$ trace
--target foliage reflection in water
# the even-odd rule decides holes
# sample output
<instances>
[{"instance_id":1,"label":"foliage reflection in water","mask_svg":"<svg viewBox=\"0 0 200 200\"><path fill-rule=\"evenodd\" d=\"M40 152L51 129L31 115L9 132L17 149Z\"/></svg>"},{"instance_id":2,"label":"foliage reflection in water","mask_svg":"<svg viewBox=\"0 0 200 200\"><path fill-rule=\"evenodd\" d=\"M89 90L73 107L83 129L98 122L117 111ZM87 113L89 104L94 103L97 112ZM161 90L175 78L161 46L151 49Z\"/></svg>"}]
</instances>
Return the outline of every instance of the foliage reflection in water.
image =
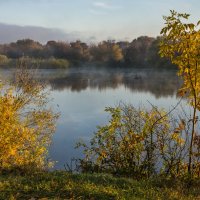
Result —
<instances>
[{"instance_id":1,"label":"foliage reflection in water","mask_svg":"<svg viewBox=\"0 0 200 200\"><path fill-rule=\"evenodd\" d=\"M104 111L105 107L110 106L114 106L121 102L130 103L137 107L141 105L148 107L152 106L148 103L150 102L158 107L162 107L168 110L179 101L176 94L181 85L181 80L177 78L176 70L168 69L153 69L149 68L145 69L132 69L128 68L124 69L112 69L83 67L64 70L43 70L41 69L37 70L37 79L45 81L51 90L51 96L53 99L53 106L57 105L57 109L61 114L58 124L56 133L53 137L53 142L50 151L50 158L56 161L55 169L63 169L65 163L70 161L72 157L81 157L82 155L80 150L74 150L75 143L82 139L87 142L91 138L94 131L96 131L96 126L106 124L108 120L108 115ZM12 77L12 71L8 70L2 70L1 72L2 78Z\"/></svg>"}]
</instances>

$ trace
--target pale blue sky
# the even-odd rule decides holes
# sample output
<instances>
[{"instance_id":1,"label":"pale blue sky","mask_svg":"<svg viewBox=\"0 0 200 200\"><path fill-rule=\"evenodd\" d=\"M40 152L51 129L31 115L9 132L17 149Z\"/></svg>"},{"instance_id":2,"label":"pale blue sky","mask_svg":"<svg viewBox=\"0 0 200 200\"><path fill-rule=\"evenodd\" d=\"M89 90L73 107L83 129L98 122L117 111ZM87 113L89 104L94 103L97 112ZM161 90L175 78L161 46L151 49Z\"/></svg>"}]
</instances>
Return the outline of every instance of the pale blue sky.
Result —
<instances>
[{"instance_id":1,"label":"pale blue sky","mask_svg":"<svg viewBox=\"0 0 200 200\"><path fill-rule=\"evenodd\" d=\"M0 0L0 23L22 25L39 26L44 27L61 29L68 33L73 32L77 32L88 37L93 36L101 40L102 39L112 38L117 39L124 39L126 38L130 40L136 37L143 35L155 36L159 35L160 30L164 23L162 19L162 15L168 15L170 9L174 9L180 12L186 12L191 14L193 20L197 21L200 17L200 0Z\"/></svg>"}]
</instances>

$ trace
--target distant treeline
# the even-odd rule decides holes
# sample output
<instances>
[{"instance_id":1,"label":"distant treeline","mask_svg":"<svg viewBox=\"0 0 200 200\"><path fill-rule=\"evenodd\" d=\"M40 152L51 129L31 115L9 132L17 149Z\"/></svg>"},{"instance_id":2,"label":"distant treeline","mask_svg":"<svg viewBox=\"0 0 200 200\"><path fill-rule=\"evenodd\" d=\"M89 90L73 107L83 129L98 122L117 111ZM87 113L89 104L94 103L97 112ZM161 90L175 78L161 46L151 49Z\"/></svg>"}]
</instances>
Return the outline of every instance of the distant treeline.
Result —
<instances>
[{"instance_id":1,"label":"distant treeline","mask_svg":"<svg viewBox=\"0 0 200 200\"><path fill-rule=\"evenodd\" d=\"M146 36L141 36L131 42L123 41L117 42L113 40L103 41L97 44L91 44L89 45L79 40L75 42L48 41L45 45L30 39L19 40L15 42L8 44L4 44L0 45L0 65L14 65L14 61L21 58L25 58L33 63L40 60L40 66L43 67L52 67L50 68L59 67L67 67L70 65L78 65L86 63L97 64L107 66L117 66L140 67L142 66L161 67L171 66L170 62L166 59L162 58L158 55L160 37L154 38Z\"/></svg>"}]
</instances>

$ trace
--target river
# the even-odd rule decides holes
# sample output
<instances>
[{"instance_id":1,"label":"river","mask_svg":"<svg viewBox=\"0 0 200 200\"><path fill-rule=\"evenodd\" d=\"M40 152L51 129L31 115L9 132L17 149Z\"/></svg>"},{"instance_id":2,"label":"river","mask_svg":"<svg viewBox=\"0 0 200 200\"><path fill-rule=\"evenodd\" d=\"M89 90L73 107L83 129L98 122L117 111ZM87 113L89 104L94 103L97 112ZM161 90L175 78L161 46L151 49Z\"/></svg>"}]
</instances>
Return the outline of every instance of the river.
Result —
<instances>
[{"instance_id":1,"label":"river","mask_svg":"<svg viewBox=\"0 0 200 200\"><path fill-rule=\"evenodd\" d=\"M64 169L64 164L69 163L72 158L82 158L82 153L80 149L74 149L75 143L83 139L87 144L96 130L96 126L107 124L109 118L108 114L104 111L105 107L118 105L121 102L133 104L136 107L143 106L150 109L151 104L169 110L178 102L177 92L181 85L181 81L176 74L176 70L170 69L158 69L148 68L142 69L136 68L132 69L128 68L122 69L112 69L89 67L79 67L62 70L37 70L36 77L38 79L46 82L47 86L50 90L51 104L56 112L60 112L60 117L58 121L56 132L53 137L49 153L49 158L55 162L55 169ZM2 78L12 77L13 70L4 70L6 69L0 71Z\"/></svg>"}]
</instances>

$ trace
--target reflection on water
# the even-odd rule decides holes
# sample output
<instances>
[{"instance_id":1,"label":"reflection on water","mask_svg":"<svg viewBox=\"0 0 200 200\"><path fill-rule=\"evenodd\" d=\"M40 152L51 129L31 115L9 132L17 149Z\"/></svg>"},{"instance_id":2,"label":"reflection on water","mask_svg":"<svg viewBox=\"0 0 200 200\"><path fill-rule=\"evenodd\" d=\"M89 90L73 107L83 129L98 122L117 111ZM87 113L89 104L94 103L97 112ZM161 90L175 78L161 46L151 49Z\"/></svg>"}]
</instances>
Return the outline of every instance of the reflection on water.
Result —
<instances>
[{"instance_id":1,"label":"reflection on water","mask_svg":"<svg viewBox=\"0 0 200 200\"><path fill-rule=\"evenodd\" d=\"M80 70L75 69L69 70L61 76L55 77L48 80L54 90L60 90L69 89L72 91L80 91L84 90L88 88L94 89L98 89L100 91L108 89L108 88L115 89L122 85L127 88L134 92L138 91L141 92L149 92L154 95L158 98L162 96L173 96L177 91L180 87L181 83L180 79L176 76L176 70L171 70L141 69L142 70L134 69L109 69L105 70L101 69L85 69L78 69Z\"/></svg>"},{"instance_id":2,"label":"reflection on water","mask_svg":"<svg viewBox=\"0 0 200 200\"><path fill-rule=\"evenodd\" d=\"M146 107L150 107L149 102L159 107L163 107L168 110L177 103L176 93L182 82L177 77L175 70L168 70L144 69L140 70L136 69L110 69L106 70L101 68L99 69L89 68L83 67L85 68L76 68L65 70L38 70L36 76L37 79L45 81L51 89L51 96L54 100L53 104L58 105L57 109L62 113L58 123L57 130L53 138L53 142L50 151L50 158L57 161L55 168L62 169L64 165L68 161L73 157L81 157L81 150L74 150L75 143L81 139L85 141L89 141L97 125L102 125L108 122L108 115L104 112L104 108L108 106L115 106L121 101L131 103L136 107L142 104ZM8 79L12 78L14 70L0 70L1 79Z\"/></svg>"},{"instance_id":3,"label":"reflection on water","mask_svg":"<svg viewBox=\"0 0 200 200\"><path fill-rule=\"evenodd\" d=\"M122 69L115 69L91 68L84 67L80 68L75 68L64 70L59 69L55 70L50 69L48 70L44 69L36 70L37 78L44 81L51 86L52 89L61 91L67 89L74 91L79 92L88 88L93 89L97 89L100 91L105 90L109 88L116 89L121 86L129 89L133 92L149 92L157 97L157 98L162 97L173 96L181 85L181 80L177 77L176 70L170 69L132 69L128 68ZM7 77L12 77L10 72L14 73L14 70L1 70L1 74L2 78L6 76Z\"/></svg>"}]
</instances>

